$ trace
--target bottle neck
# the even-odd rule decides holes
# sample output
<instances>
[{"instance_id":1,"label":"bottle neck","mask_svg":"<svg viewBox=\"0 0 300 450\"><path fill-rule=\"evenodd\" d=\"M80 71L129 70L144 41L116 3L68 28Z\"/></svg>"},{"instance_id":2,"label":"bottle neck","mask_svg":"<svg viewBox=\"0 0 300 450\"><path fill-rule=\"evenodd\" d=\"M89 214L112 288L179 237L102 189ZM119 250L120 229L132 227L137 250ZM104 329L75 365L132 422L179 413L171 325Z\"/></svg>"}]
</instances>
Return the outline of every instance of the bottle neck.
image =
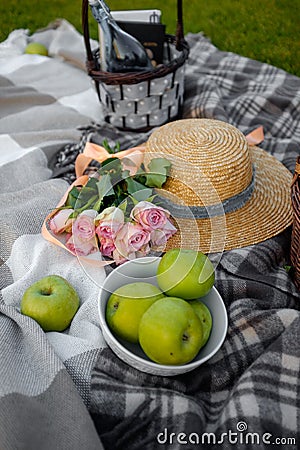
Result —
<instances>
[{"instance_id":1,"label":"bottle neck","mask_svg":"<svg viewBox=\"0 0 300 450\"><path fill-rule=\"evenodd\" d=\"M106 4L100 0L89 0L89 3L92 9L95 19L99 22L107 21L108 19L112 19L110 12L110 10Z\"/></svg>"}]
</instances>

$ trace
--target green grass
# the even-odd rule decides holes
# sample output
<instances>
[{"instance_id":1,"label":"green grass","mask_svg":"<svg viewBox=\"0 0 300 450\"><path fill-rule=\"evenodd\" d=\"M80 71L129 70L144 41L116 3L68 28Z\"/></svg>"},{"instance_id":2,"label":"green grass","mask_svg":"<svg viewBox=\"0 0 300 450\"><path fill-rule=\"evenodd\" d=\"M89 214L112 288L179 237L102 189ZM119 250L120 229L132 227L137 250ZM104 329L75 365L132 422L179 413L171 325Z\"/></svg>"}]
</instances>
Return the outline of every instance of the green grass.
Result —
<instances>
[{"instance_id":1,"label":"green grass","mask_svg":"<svg viewBox=\"0 0 300 450\"><path fill-rule=\"evenodd\" d=\"M203 31L219 49L236 53L274 65L300 77L300 29L299 25L300 9L300 0L183 0L185 33ZM32 33L37 29L44 27L50 22L58 18L66 18L81 32L81 0L68 1L64 0L11 0L7 2L2 2L0 6L0 41L4 40L13 29L20 28L27 28ZM154 8L161 9L163 14L163 21L167 26L167 31L173 34L175 30L176 18L176 0L167 0L163 2L156 0L143 1L139 0L106 0L111 9L143 9ZM91 36L96 38L97 28L91 17Z\"/></svg>"}]
</instances>

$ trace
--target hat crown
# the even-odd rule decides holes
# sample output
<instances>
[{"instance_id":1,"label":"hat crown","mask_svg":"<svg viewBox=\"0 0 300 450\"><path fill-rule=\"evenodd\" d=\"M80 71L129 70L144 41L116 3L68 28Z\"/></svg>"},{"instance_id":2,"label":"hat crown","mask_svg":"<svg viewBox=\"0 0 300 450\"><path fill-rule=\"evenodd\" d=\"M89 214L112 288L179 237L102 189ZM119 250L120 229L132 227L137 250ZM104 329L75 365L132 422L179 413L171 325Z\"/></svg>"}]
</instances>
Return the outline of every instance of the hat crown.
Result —
<instances>
[{"instance_id":1,"label":"hat crown","mask_svg":"<svg viewBox=\"0 0 300 450\"><path fill-rule=\"evenodd\" d=\"M235 127L227 123L213 119L186 119L169 123L155 130L151 135L148 141L145 159L157 156L162 156L170 160L172 164L170 176L163 188L175 195L178 201L190 206L196 205L203 206L213 205L239 194L247 188L251 182L253 173L248 143L244 135Z\"/></svg>"}]
</instances>

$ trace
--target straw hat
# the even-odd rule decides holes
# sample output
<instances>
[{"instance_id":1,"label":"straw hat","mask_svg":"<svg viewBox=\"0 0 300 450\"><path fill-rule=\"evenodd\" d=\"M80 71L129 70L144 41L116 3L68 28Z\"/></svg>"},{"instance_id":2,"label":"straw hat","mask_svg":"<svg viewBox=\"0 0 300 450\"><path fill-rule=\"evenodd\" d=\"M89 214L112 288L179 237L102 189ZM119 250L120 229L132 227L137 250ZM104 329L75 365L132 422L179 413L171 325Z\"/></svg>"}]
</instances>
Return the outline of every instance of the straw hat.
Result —
<instances>
[{"instance_id":1,"label":"straw hat","mask_svg":"<svg viewBox=\"0 0 300 450\"><path fill-rule=\"evenodd\" d=\"M145 155L145 163L154 157L162 156L173 162L170 176L163 189L158 191L163 206L169 209L179 230L168 242L168 248L183 247L198 249L205 253L218 252L251 245L265 240L281 232L292 223L292 212L290 196L291 173L277 160L262 149L249 145L244 135L235 127L222 121L210 119L185 119L169 123L155 130L148 140Z\"/></svg>"}]
</instances>

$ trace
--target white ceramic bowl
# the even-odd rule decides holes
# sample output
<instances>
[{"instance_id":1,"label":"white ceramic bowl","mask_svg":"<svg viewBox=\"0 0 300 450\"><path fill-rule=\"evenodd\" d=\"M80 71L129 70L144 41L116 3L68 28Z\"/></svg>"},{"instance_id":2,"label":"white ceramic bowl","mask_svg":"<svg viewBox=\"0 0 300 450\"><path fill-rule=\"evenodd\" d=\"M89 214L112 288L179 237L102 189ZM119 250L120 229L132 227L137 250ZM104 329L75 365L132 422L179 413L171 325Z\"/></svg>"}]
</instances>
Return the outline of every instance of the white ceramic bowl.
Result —
<instances>
[{"instance_id":1,"label":"white ceramic bowl","mask_svg":"<svg viewBox=\"0 0 300 450\"><path fill-rule=\"evenodd\" d=\"M100 325L105 339L108 345L119 358L131 366L143 372L163 376L173 376L191 371L199 366L212 357L220 348L226 336L228 323L226 308L220 295L214 286L207 296L201 298L201 301L206 304L210 311L212 316L213 324L211 334L209 339L205 346L201 349L195 359L189 363L182 365L161 365L150 360L145 354L138 344L131 344L117 337L110 331L105 318L106 305L111 293L121 286L130 283L141 281L151 283L157 286L156 275L158 265L161 258L157 257L143 257L122 264L112 271L106 278L100 292L99 303L99 307Z\"/></svg>"}]
</instances>

